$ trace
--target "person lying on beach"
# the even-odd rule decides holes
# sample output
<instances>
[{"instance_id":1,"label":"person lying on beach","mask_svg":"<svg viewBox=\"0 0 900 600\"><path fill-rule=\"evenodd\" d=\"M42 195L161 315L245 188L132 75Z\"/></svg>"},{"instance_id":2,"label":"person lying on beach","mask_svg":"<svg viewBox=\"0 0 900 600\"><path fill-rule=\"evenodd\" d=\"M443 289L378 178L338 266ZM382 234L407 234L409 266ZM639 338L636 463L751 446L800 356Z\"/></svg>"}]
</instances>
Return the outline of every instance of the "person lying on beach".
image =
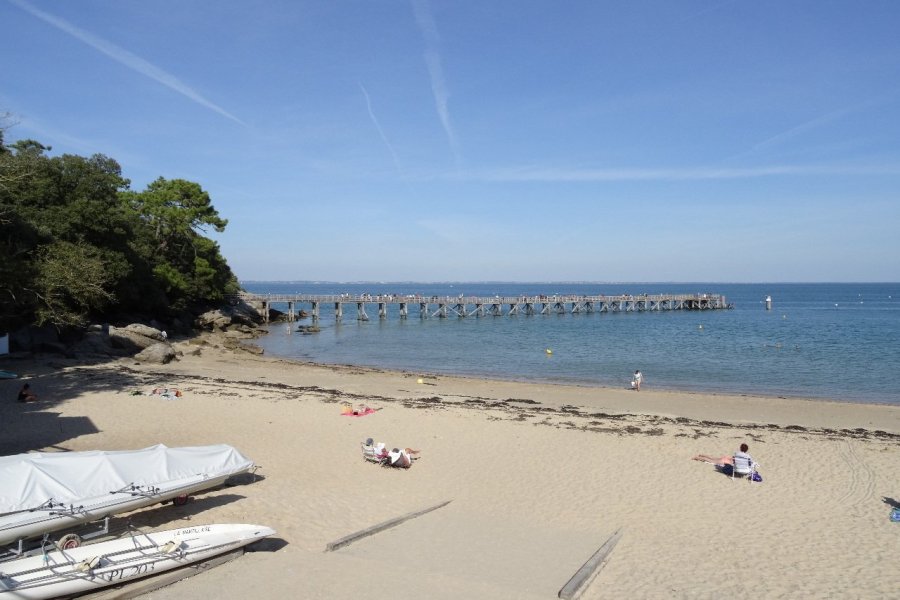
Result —
<instances>
[{"instance_id":1,"label":"person lying on beach","mask_svg":"<svg viewBox=\"0 0 900 600\"><path fill-rule=\"evenodd\" d=\"M401 468L409 468L414 460L419 457L413 455L418 455L421 451L408 448L401 450L395 447L389 454L385 464L389 466Z\"/></svg>"},{"instance_id":2,"label":"person lying on beach","mask_svg":"<svg viewBox=\"0 0 900 600\"><path fill-rule=\"evenodd\" d=\"M25 383L19 392L17 398L18 402L28 402L37 401L37 397L30 389L30 384Z\"/></svg>"},{"instance_id":3,"label":"person lying on beach","mask_svg":"<svg viewBox=\"0 0 900 600\"><path fill-rule=\"evenodd\" d=\"M363 416L371 414L381 409L374 409L370 407L365 404L360 404L359 409L354 409L350 404L346 403L342 405L341 414L345 416Z\"/></svg>"}]
</instances>

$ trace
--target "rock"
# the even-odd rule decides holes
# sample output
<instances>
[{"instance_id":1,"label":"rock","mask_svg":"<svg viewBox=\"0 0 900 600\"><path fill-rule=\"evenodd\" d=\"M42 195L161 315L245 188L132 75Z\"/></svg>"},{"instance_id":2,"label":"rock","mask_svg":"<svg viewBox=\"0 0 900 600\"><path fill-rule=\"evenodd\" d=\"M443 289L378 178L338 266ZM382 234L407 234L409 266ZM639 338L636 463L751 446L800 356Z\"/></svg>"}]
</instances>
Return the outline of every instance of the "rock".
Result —
<instances>
[{"instance_id":1,"label":"rock","mask_svg":"<svg viewBox=\"0 0 900 600\"><path fill-rule=\"evenodd\" d=\"M124 329L129 332L136 334L158 341L166 341L167 337L163 335L162 330L138 323L128 324Z\"/></svg>"},{"instance_id":2,"label":"rock","mask_svg":"<svg viewBox=\"0 0 900 600\"><path fill-rule=\"evenodd\" d=\"M69 349L69 353L74 356L124 356L131 353L125 349L113 347L110 337L100 331L88 331L81 340L72 345Z\"/></svg>"},{"instance_id":3,"label":"rock","mask_svg":"<svg viewBox=\"0 0 900 600\"><path fill-rule=\"evenodd\" d=\"M245 343L239 345L237 348L245 352L256 355L262 355L264 352L263 348L255 344Z\"/></svg>"},{"instance_id":4,"label":"rock","mask_svg":"<svg viewBox=\"0 0 900 600\"><path fill-rule=\"evenodd\" d=\"M69 352L68 346L61 342L43 342L38 345L36 349L38 352L65 355Z\"/></svg>"},{"instance_id":5,"label":"rock","mask_svg":"<svg viewBox=\"0 0 900 600\"><path fill-rule=\"evenodd\" d=\"M146 348L133 357L139 361L160 364L165 364L176 358L176 353L173 347L167 343L158 342Z\"/></svg>"},{"instance_id":6,"label":"rock","mask_svg":"<svg viewBox=\"0 0 900 600\"><path fill-rule=\"evenodd\" d=\"M215 331L221 331L230 325L232 321L231 316L219 309L208 311L197 317L196 322L198 328Z\"/></svg>"},{"instance_id":7,"label":"rock","mask_svg":"<svg viewBox=\"0 0 900 600\"><path fill-rule=\"evenodd\" d=\"M244 302L238 302L237 304L214 310L209 311L199 316L195 321L197 328L215 331L223 331L237 326L241 326L250 329L264 321L258 311Z\"/></svg>"},{"instance_id":8,"label":"rock","mask_svg":"<svg viewBox=\"0 0 900 600\"><path fill-rule=\"evenodd\" d=\"M147 328L148 332L141 326L137 324L133 324L123 328L110 327L109 336L110 343L113 347L125 350L132 353L138 352L151 346L161 341L161 334L158 330ZM157 332L160 336L159 338L153 336L152 332ZM145 332L151 335L144 335Z\"/></svg>"},{"instance_id":9,"label":"rock","mask_svg":"<svg viewBox=\"0 0 900 600\"><path fill-rule=\"evenodd\" d=\"M10 332L9 345L11 351L20 351L35 352L40 351L43 346L53 347L52 345L60 342L59 335L56 329L48 324L41 327L31 326L23 327L16 331Z\"/></svg>"},{"instance_id":10,"label":"rock","mask_svg":"<svg viewBox=\"0 0 900 600\"><path fill-rule=\"evenodd\" d=\"M252 331L248 331L242 328L243 326L235 328L228 327L230 328L224 333L225 338L242 339L246 339L254 337Z\"/></svg>"}]
</instances>

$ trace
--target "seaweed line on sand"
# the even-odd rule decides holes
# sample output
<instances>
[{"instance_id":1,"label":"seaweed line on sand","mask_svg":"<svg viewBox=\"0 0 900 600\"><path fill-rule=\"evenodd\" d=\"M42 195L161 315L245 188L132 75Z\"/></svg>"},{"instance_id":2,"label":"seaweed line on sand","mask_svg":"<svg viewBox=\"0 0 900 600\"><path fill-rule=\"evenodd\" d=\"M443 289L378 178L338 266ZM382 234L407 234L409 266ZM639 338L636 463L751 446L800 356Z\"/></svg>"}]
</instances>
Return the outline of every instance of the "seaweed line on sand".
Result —
<instances>
[{"instance_id":1,"label":"seaweed line on sand","mask_svg":"<svg viewBox=\"0 0 900 600\"><path fill-rule=\"evenodd\" d=\"M322 402L375 402L387 404L399 404L408 408L455 408L467 410L494 411L504 414L506 419L521 422L539 416L565 418L565 421L557 422L545 420L538 423L584 431L628 433L641 433L647 435L663 435L663 427L672 428L674 435L697 437L714 435L714 431L739 430L761 442L760 433L767 432L793 433L820 436L836 440L854 439L875 440L891 443L900 443L900 434L861 428L848 429L810 428L797 425L734 423L644 414L593 412L571 405L557 407L543 406L536 400L516 398L497 400L490 398L451 395L405 398L360 394L314 386L297 386L276 382L234 380L181 373L178 378L198 383L213 384L248 390L275 390L292 393L291 398L298 398L304 395L317 397ZM155 377L172 378L172 373L132 369L119 366L119 370L148 381ZM573 417L585 421L580 425L572 421Z\"/></svg>"}]
</instances>

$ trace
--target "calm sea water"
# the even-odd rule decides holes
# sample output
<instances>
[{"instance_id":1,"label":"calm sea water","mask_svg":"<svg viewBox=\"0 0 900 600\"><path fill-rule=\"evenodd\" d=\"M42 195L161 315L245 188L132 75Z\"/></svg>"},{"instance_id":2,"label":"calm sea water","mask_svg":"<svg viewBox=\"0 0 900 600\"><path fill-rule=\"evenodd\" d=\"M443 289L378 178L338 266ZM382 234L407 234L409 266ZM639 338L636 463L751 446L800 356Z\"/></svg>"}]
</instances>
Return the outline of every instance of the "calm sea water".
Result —
<instances>
[{"instance_id":1,"label":"calm sea water","mask_svg":"<svg viewBox=\"0 0 900 600\"><path fill-rule=\"evenodd\" d=\"M807 397L900 405L900 283L872 284L744 284L668 283L589 284L577 283L324 283L242 282L243 288L254 293L369 294L468 296L571 294L713 293L726 295L734 310L580 314L419 319L417 304L410 304L408 319L400 319L395 305L386 320L379 319L375 305L366 306L370 321L357 321L355 305L345 305L343 320L337 322L331 306L322 306L318 334L304 336L295 332L298 323L271 325L269 334L258 341L268 354L327 364L350 364L410 371L533 381L627 387L634 369L642 370L648 388ZM773 310L765 310L765 296L772 296Z\"/></svg>"}]
</instances>

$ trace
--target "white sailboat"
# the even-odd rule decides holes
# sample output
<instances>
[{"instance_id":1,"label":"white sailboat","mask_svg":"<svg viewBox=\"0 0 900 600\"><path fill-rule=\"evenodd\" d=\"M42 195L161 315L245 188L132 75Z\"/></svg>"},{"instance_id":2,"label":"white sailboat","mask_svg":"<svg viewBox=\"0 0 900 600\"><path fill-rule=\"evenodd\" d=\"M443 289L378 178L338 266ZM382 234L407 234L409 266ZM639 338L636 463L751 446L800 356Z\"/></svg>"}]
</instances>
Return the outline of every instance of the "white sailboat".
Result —
<instances>
[{"instance_id":1,"label":"white sailboat","mask_svg":"<svg viewBox=\"0 0 900 600\"><path fill-rule=\"evenodd\" d=\"M116 514L129 511L217 486L233 475L250 471L256 465L231 446L219 445L173 448L161 444L140 450L39 453L29 453L0 458L0 545L18 544L18 548L8 547L7 552L22 554L24 540L56 531L71 528Z\"/></svg>"},{"instance_id":2,"label":"white sailboat","mask_svg":"<svg viewBox=\"0 0 900 600\"><path fill-rule=\"evenodd\" d=\"M274 530L268 527L248 524L214 524L148 533L136 533L128 537L83 546L71 549L52 549L45 553L0 563L0 600L38 600L83 593L149 576L204 560L244 546L274 534Z\"/></svg>"}]
</instances>

